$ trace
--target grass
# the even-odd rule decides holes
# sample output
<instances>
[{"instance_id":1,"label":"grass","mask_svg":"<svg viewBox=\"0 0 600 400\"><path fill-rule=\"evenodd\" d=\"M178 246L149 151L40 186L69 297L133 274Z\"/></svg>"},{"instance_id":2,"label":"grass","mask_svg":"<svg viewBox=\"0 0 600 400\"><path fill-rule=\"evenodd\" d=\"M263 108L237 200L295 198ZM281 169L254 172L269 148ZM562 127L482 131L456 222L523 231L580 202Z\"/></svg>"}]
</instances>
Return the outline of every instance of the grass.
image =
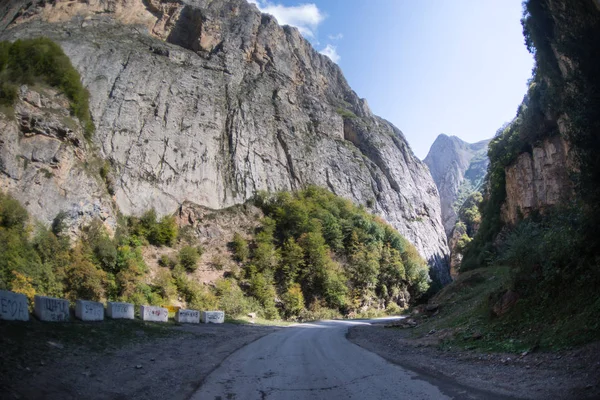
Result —
<instances>
[{"instance_id":1,"label":"grass","mask_svg":"<svg viewBox=\"0 0 600 400\"><path fill-rule=\"evenodd\" d=\"M440 331L445 330L451 333L439 344L442 349L454 348L492 352L507 352L516 353L539 350L556 351L595 341L600 339L600 320L596 317L600 311L600 298L559 298L543 303L537 298L519 299L511 310L499 317L492 316L491 311L498 294L511 286L510 267L490 267L470 271L460 275L457 280L443 289L431 300L429 304L440 304L439 313L435 316L422 316L415 318L421 323L410 331L413 337L422 337L432 330Z\"/></svg>"},{"instance_id":2,"label":"grass","mask_svg":"<svg viewBox=\"0 0 600 400\"><path fill-rule=\"evenodd\" d=\"M170 328L175 324L173 323L162 324L145 322L138 320L114 320L108 319L101 322L85 322L76 320L62 323L58 322L54 323L42 322L32 318L29 322L3 321L0 325L0 353L3 359L14 357L22 358L31 355L39 356L52 349L66 349L83 348L87 351L102 352L153 338L164 337L181 333Z\"/></svg>"},{"instance_id":3,"label":"grass","mask_svg":"<svg viewBox=\"0 0 600 400\"><path fill-rule=\"evenodd\" d=\"M354 119L359 118L351 111L340 107L336 109L336 113L346 119Z\"/></svg>"}]
</instances>

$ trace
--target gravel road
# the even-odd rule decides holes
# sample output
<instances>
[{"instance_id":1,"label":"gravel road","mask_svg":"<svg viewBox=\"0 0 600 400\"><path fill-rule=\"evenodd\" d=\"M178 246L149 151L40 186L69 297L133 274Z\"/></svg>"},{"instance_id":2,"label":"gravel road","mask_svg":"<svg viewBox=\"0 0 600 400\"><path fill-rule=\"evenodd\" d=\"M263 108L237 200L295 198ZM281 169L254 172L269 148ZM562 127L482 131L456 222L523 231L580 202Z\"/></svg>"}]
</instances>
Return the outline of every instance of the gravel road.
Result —
<instances>
[{"instance_id":1,"label":"gravel road","mask_svg":"<svg viewBox=\"0 0 600 400\"><path fill-rule=\"evenodd\" d=\"M422 377L388 361L348 341L345 336L350 326L369 325L369 321L321 321L323 322L301 324L267 335L235 352L207 377L201 387L190 399L196 400L255 399L329 399L448 399L453 398L476 399L496 399L503 398L488 393L471 390L449 382Z\"/></svg>"}]
</instances>

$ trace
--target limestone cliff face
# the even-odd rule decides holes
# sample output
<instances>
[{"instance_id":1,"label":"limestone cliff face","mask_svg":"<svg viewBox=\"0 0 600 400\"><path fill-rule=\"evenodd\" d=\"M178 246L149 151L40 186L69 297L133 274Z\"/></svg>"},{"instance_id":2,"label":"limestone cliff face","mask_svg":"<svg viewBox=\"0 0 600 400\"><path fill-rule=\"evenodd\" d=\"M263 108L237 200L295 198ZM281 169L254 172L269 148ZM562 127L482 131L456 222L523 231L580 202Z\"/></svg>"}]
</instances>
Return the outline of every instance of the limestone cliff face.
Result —
<instances>
[{"instance_id":1,"label":"limestone cliff face","mask_svg":"<svg viewBox=\"0 0 600 400\"><path fill-rule=\"evenodd\" d=\"M467 143L455 136L448 136L444 134L440 134L433 143L424 161L429 168L440 195L442 219L446 233L449 238L456 222L460 199L464 200L472 192L479 189L483 182L489 162L487 155L487 147L489 139L472 144Z\"/></svg>"},{"instance_id":2,"label":"limestone cliff face","mask_svg":"<svg viewBox=\"0 0 600 400\"><path fill-rule=\"evenodd\" d=\"M24 205L41 222L50 224L61 211L66 213L63 220L70 234L75 234L84 225L88 224L95 218L101 219L110 230L116 226L116 212L106 186L98 174L98 164L100 160L94 158L93 151L84 138L81 124L70 116L68 99L49 88L33 90L23 86L20 91L20 97L14 108L15 116L8 116L0 112L0 189L8 191Z\"/></svg>"},{"instance_id":3,"label":"limestone cliff face","mask_svg":"<svg viewBox=\"0 0 600 400\"><path fill-rule=\"evenodd\" d=\"M244 0L214 1L105 0L82 2L25 2L22 8L10 7L0 21L9 21L0 39L47 36L59 43L80 73L91 95L91 113L97 129L93 139L102 157L112 164L116 205L124 214L139 214L153 206L159 214L172 213L185 201L217 209L245 202L259 190L292 190L311 184L322 186L381 215L411 241L431 264L442 283L449 280L447 261L448 249L442 224L438 192L426 166L414 156L402 133L390 123L372 114L366 102L351 90L337 65L314 50L295 28L279 26L274 18L263 14Z\"/></svg>"},{"instance_id":4,"label":"limestone cliff face","mask_svg":"<svg viewBox=\"0 0 600 400\"><path fill-rule=\"evenodd\" d=\"M519 219L528 216L533 210L542 213L552 206L556 205L573 196L573 188L568 169L570 162L568 158L568 145L561 137L557 136L543 141L539 147L534 147L532 153L521 153L515 162L505 169L506 183L506 200L502 207L502 220L508 224L515 224Z\"/></svg>"}]
</instances>

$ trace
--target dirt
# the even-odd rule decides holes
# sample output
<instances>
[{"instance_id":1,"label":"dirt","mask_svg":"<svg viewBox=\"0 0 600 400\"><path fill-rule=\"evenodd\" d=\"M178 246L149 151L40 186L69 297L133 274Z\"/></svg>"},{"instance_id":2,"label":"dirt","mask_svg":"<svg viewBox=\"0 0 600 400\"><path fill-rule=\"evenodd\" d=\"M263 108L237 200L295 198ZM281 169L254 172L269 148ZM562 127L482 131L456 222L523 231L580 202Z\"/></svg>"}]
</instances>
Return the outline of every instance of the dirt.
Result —
<instances>
[{"instance_id":1,"label":"dirt","mask_svg":"<svg viewBox=\"0 0 600 400\"><path fill-rule=\"evenodd\" d=\"M47 332L45 327L32 329L45 329L28 336L26 344L17 338L9 339L5 336L0 338L2 365L0 369L0 398L5 399L186 399L200 387L204 378L229 355L239 348L259 338L281 328L275 327L230 324L216 325L201 325L169 326L158 332L140 329L135 324L132 334L136 340L127 339L125 345L119 342L116 346L104 345L106 349L95 348L90 342L82 343L83 338L69 339L62 337L62 331ZM84 331L94 334L92 330L104 329L82 324ZM107 335L98 340L119 341L123 338ZM6 333L5 326L0 326L2 333ZM32 331L30 324L25 330ZM30 346L32 339L35 346Z\"/></svg>"},{"instance_id":2,"label":"dirt","mask_svg":"<svg viewBox=\"0 0 600 400\"><path fill-rule=\"evenodd\" d=\"M600 342L577 349L552 353L540 352L514 354L486 353L441 347L439 338L444 335L426 335L420 338L411 338L410 329L388 328L378 324L368 326L357 326L350 329L347 336L350 341L368 350L378 354L389 361L425 376L457 383L473 390L484 391L511 398L536 399L600 399Z\"/></svg>"}]
</instances>

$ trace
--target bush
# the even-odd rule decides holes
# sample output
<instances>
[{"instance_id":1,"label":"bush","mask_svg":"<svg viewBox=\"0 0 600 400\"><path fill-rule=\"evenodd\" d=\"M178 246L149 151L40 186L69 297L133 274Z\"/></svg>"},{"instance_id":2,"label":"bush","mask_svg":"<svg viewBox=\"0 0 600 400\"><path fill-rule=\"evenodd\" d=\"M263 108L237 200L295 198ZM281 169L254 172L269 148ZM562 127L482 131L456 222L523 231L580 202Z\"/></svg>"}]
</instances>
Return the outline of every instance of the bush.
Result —
<instances>
[{"instance_id":1,"label":"bush","mask_svg":"<svg viewBox=\"0 0 600 400\"><path fill-rule=\"evenodd\" d=\"M282 296L283 306L285 318L289 319L290 318L298 317L304 309L304 297L301 288L299 284L295 284L289 288L286 293Z\"/></svg>"},{"instance_id":2,"label":"bush","mask_svg":"<svg viewBox=\"0 0 600 400\"><path fill-rule=\"evenodd\" d=\"M250 254L248 243L238 232L235 232L231 244L232 252L233 250L234 259L239 262L246 262Z\"/></svg>"},{"instance_id":3,"label":"bush","mask_svg":"<svg viewBox=\"0 0 600 400\"><path fill-rule=\"evenodd\" d=\"M158 262L159 265L166 268L173 269L174 269L177 264L177 260L165 254L162 254Z\"/></svg>"},{"instance_id":4,"label":"bush","mask_svg":"<svg viewBox=\"0 0 600 400\"><path fill-rule=\"evenodd\" d=\"M152 228L147 237L151 244L162 246L160 245L172 246L175 242L178 235L178 227L175 218L172 216L165 216L156 224Z\"/></svg>"},{"instance_id":5,"label":"bush","mask_svg":"<svg viewBox=\"0 0 600 400\"><path fill-rule=\"evenodd\" d=\"M164 269L160 269L157 273L154 280L154 284L156 291L161 297L167 301L176 297L177 293L177 287L170 270Z\"/></svg>"},{"instance_id":6,"label":"bush","mask_svg":"<svg viewBox=\"0 0 600 400\"><path fill-rule=\"evenodd\" d=\"M328 308L322 304L322 303L319 299L315 299L311 304L308 309L302 310L298 318L303 321L314 321L332 319L338 319L342 317L338 310Z\"/></svg>"},{"instance_id":7,"label":"bush","mask_svg":"<svg viewBox=\"0 0 600 400\"><path fill-rule=\"evenodd\" d=\"M391 315L398 315L402 313L402 309L397 303L393 302L389 302L386 308L386 314Z\"/></svg>"},{"instance_id":8,"label":"bush","mask_svg":"<svg viewBox=\"0 0 600 400\"><path fill-rule=\"evenodd\" d=\"M226 315L233 317L244 315L249 312L248 304L249 304L243 292L235 280L222 278L215 283L216 289L216 293L218 300L218 307L225 312Z\"/></svg>"},{"instance_id":9,"label":"bush","mask_svg":"<svg viewBox=\"0 0 600 400\"><path fill-rule=\"evenodd\" d=\"M178 260L180 265L185 268L186 271L190 272L194 272L198 267L198 263L200 255L195 247L189 246L185 246L180 249L178 256Z\"/></svg>"}]
</instances>

